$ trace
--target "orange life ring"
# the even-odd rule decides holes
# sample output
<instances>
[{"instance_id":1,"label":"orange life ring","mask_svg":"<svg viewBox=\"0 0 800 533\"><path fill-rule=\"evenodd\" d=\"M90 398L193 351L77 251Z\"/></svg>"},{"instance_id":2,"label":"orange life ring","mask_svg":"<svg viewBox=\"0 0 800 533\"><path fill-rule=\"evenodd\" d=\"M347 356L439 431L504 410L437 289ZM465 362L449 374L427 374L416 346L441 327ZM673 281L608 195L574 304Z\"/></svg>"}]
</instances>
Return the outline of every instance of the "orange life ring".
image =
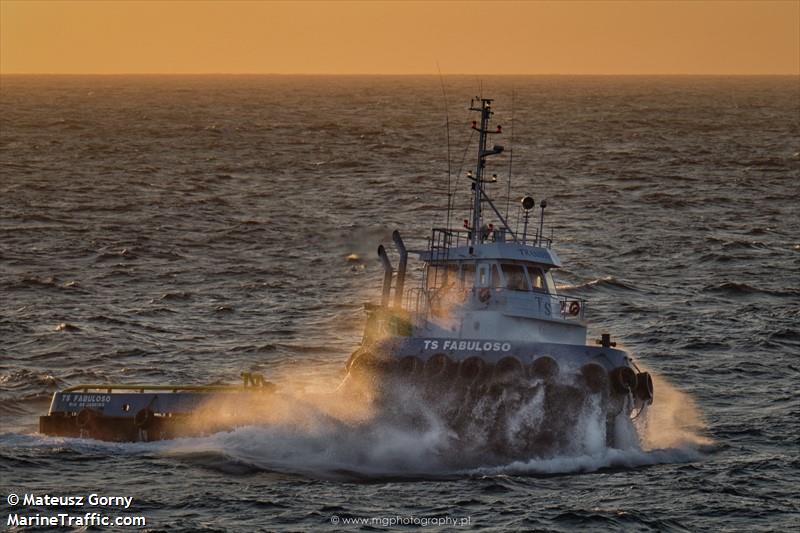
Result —
<instances>
[{"instance_id":1,"label":"orange life ring","mask_svg":"<svg viewBox=\"0 0 800 533\"><path fill-rule=\"evenodd\" d=\"M578 301L574 301L570 303L569 308L569 314L573 316L577 316L580 312L580 304Z\"/></svg>"}]
</instances>

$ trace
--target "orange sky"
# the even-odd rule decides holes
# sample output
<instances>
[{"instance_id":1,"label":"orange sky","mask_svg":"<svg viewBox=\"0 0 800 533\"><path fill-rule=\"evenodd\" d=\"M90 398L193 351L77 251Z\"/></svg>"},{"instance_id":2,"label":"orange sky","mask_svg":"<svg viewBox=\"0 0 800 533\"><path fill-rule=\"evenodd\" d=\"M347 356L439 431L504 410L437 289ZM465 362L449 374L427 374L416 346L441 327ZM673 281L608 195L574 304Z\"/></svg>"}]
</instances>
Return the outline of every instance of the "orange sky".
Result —
<instances>
[{"instance_id":1,"label":"orange sky","mask_svg":"<svg viewBox=\"0 0 800 533\"><path fill-rule=\"evenodd\" d=\"M23 1L0 0L0 73L300 73L435 74L437 59L444 74L800 74L800 0L740 2L709 1L621 2L227 2L216 1L146 2Z\"/></svg>"}]
</instances>

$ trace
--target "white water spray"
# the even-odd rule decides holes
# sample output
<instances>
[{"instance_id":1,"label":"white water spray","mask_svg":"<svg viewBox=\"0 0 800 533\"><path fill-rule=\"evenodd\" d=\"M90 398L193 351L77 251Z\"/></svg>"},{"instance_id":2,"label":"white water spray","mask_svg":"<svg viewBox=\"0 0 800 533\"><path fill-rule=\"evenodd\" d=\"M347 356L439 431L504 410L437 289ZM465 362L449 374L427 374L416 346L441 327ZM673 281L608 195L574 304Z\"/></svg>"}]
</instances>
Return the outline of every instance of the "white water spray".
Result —
<instances>
[{"instance_id":1,"label":"white water spray","mask_svg":"<svg viewBox=\"0 0 800 533\"><path fill-rule=\"evenodd\" d=\"M435 477L455 475L542 474L581 472L611 467L633 467L660 463L692 461L702 457L698 447L711 442L700 435L700 418L690 398L656 375L656 403L634 421L621 414L609 428L599 397L588 397L570 429L568 438L545 453L512 460L513 450L497 450L498 442L510 447L527 437L546 420L544 395L540 387L516 404L505 390L499 397L479 397L470 411L466 428L458 434L430 408L429 401L415 387L394 387L390 402L379 408L373 396L366 394L367 386L356 394L291 395L269 400L258 407L260 420L248 426L202 438L180 440L166 447L170 455L185 456L216 454L223 459L255 469L293 473L317 477ZM518 407L506 414L506 424L495 423L510 402ZM615 447L608 447L606 432L614 431ZM438 395L439 401L448 401L448 394ZM506 432L499 439L497 430Z\"/></svg>"}]
</instances>

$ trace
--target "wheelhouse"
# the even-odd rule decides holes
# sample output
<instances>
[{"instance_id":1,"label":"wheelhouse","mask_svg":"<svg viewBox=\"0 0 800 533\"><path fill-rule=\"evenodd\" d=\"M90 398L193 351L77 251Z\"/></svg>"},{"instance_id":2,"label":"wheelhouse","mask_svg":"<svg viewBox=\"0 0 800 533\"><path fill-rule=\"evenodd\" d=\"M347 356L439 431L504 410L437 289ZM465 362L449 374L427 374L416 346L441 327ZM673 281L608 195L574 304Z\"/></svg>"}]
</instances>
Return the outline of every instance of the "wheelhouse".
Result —
<instances>
[{"instance_id":1,"label":"wheelhouse","mask_svg":"<svg viewBox=\"0 0 800 533\"><path fill-rule=\"evenodd\" d=\"M499 260L456 260L435 264L427 264L424 271L425 289L429 291L444 290L453 290L470 291L475 288L487 288L526 292L533 292L556 295L556 290L554 281L547 265L519 261Z\"/></svg>"},{"instance_id":2,"label":"wheelhouse","mask_svg":"<svg viewBox=\"0 0 800 533\"><path fill-rule=\"evenodd\" d=\"M547 203L544 199L539 203L540 213L535 213L537 206L532 197L526 196L519 202L516 228L508 225L510 198L506 199L505 217L497 208L486 189L497 180L495 175L488 177L485 171L487 158L505 151L501 145L488 146L489 136L502 133L501 128L489 129L488 125L492 112L490 99L481 99L469 107L481 114L480 124L476 120L471 127L479 133L477 166L465 176L471 183L470 211L461 228L450 227L452 202L449 188L445 227L433 227L425 250L416 252L423 264L420 284L408 290L405 286L407 252L398 232L394 232L393 239L400 254L400 263L395 275L384 246L379 247L379 255L384 266L384 276L381 312L376 314L372 324L389 324L387 332L403 331L432 338L454 336L478 339L500 338L569 344L584 344L586 335L585 318L586 305L583 299L558 295L552 271L561 267L561 261L552 249L552 227L550 238L544 236L544 214ZM389 297L394 287L394 298Z\"/></svg>"}]
</instances>

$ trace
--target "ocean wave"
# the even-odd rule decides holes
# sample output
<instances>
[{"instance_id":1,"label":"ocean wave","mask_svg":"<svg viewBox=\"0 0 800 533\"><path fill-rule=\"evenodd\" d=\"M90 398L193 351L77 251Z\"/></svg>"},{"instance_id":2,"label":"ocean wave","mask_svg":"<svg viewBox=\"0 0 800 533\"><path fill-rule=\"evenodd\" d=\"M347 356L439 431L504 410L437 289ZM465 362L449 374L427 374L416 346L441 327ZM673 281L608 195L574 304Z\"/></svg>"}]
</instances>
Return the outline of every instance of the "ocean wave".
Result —
<instances>
[{"instance_id":1,"label":"ocean wave","mask_svg":"<svg viewBox=\"0 0 800 533\"><path fill-rule=\"evenodd\" d=\"M653 450L624 449L606 448L595 454L587 455L557 457L545 459L533 459L525 461L517 461L504 465L492 467L481 467L466 471L465 474L484 476L517 475L542 475L565 474L593 472L606 469L628 469L661 464L693 462L702 460L705 456L701 449L689 446L681 448L673 448Z\"/></svg>"},{"instance_id":2,"label":"ocean wave","mask_svg":"<svg viewBox=\"0 0 800 533\"><path fill-rule=\"evenodd\" d=\"M733 296L764 295L778 297L795 297L800 296L800 289L793 289L793 288L778 290L755 287L746 283L728 282L724 282L719 284L705 286L701 292L720 294Z\"/></svg>"},{"instance_id":3,"label":"ocean wave","mask_svg":"<svg viewBox=\"0 0 800 533\"><path fill-rule=\"evenodd\" d=\"M786 344L795 345L800 344L800 329L781 328L780 330L770 333L767 337L772 341Z\"/></svg>"},{"instance_id":4,"label":"ocean wave","mask_svg":"<svg viewBox=\"0 0 800 533\"><path fill-rule=\"evenodd\" d=\"M637 291L641 290L629 283L621 281L621 280L612 276L606 276L606 277L595 279L584 283L571 285L569 284L558 285L557 288L559 291L563 291L600 290L604 289L632 291Z\"/></svg>"},{"instance_id":5,"label":"ocean wave","mask_svg":"<svg viewBox=\"0 0 800 533\"><path fill-rule=\"evenodd\" d=\"M46 277L30 276L25 276L14 282L6 281L3 284L9 288L57 288L59 284L58 278L51 276Z\"/></svg>"},{"instance_id":6,"label":"ocean wave","mask_svg":"<svg viewBox=\"0 0 800 533\"><path fill-rule=\"evenodd\" d=\"M722 250L726 251L737 250L760 250L769 248L769 245L760 241L738 240L717 240L721 245Z\"/></svg>"},{"instance_id":7,"label":"ocean wave","mask_svg":"<svg viewBox=\"0 0 800 533\"><path fill-rule=\"evenodd\" d=\"M117 261L121 258L127 260L131 260L136 258L136 255L127 248L120 249L122 250L111 252L103 252L99 254L95 257L95 262Z\"/></svg>"},{"instance_id":8,"label":"ocean wave","mask_svg":"<svg viewBox=\"0 0 800 533\"><path fill-rule=\"evenodd\" d=\"M173 292L168 292L161 295L158 299L160 301L183 301L190 300L193 296L192 292L186 291L177 291Z\"/></svg>"}]
</instances>

